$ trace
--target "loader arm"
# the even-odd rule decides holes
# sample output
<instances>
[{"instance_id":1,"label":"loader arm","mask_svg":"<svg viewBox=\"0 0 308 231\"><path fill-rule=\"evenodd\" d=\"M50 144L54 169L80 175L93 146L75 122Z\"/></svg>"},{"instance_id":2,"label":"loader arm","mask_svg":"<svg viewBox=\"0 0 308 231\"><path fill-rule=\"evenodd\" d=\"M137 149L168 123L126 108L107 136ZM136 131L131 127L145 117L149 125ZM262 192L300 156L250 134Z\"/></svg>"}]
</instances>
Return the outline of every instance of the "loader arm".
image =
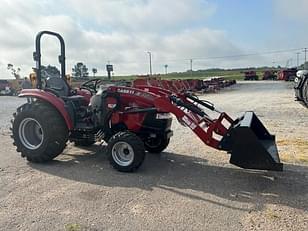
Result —
<instances>
[{"instance_id":1,"label":"loader arm","mask_svg":"<svg viewBox=\"0 0 308 231\"><path fill-rule=\"evenodd\" d=\"M154 102L155 107L162 111L167 111L175 115L177 119L186 125L207 145L212 147L216 149L222 149L219 142L223 139L221 138L226 135L233 122L233 121L227 114L223 113L220 114L219 118L214 120L209 117L201 110L196 110L195 105L185 103L178 98L172 98L169 100L163 97L158 97Z\"/></svg>"}]
</instances>

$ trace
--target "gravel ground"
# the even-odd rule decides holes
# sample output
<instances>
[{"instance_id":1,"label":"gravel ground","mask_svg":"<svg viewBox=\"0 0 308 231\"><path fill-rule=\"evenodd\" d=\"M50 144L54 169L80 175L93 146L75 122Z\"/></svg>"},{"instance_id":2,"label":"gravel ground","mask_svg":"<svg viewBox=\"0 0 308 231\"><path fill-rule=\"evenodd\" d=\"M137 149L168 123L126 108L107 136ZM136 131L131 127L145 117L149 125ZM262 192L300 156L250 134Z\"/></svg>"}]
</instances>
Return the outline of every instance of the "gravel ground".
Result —
<instances>
[{"instance_id":1,"label":"gravel ground","mask_svg":"<svg viewBox=\"0 0 308 231\"><path fill-rule=\"evenodd\" d=\"M206 146L187 128L180 126L175 119L173 125L174 135L167 150L160 155L147 155L145 162L138 172L131 174L119 173L111 168L106 158L104 145L96 145L88 149L78 149L70 145L56 160L46 164L32 164L19 157L12 145L8 128L11 113L25 100L12 97L0 97L0 147L0 230L308 230L308 144L307 140L308 111L294 100L291 83L281 82L259 82L242 82L231 88L218 93L202 96L218 105L218 109L226 111L235 118L246 110L254 110L269 130L276 134L279 152L285 164L285 172L252 171L240 169L228 164L228 155L214 150Z\"/></svg>"}]
</instances>

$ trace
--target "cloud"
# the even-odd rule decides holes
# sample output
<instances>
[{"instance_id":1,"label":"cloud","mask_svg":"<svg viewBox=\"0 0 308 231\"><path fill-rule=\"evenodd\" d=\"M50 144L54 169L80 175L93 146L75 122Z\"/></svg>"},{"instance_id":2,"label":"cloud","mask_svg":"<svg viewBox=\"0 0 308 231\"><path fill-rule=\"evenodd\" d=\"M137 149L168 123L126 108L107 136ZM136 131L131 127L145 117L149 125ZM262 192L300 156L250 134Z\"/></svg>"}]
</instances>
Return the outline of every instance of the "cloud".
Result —
<instances>
[{"instance_id":1,"label":"cloud","mask_svg":"<svg viewBox=\"0 0 308 231\"><path fill-rule=\"evenodd\" d=\"M307 12L308 6L308 1L306 0L274 0L273 4L276 16L277 18L277 16L285 20L292 20L304 23L308 23L308 16Z\"/></svg>"},{"instance_id":2,"label":"cloud","mask_svg":"<svg viewBox=\"0 0 308 231\"><path fill-rule=\"evenodd\" d=\"M242 49L228 39L228 32L221 30L206 28L206 20L216 11L216 7L204 0L165 1L161 0L126 0L102 1L96 0L83 1L45 0L41 1L29 0L4 0L0 9L0 25L0 78L6 78L10 75L6 68L7 63L12 63L22 69L21 75L25 76L29 74L34 63L32 59L32 53L34 49L34 39L37 32L41 30L52 30L61 33L66 41L67 55L67 71L70 72L75 62L83 61L89 68L96 67L99 75L105 75L105 66L108 60L112 61L116 74L139 74L148 72L148 56L147 51L151 51L153 55L153 69L155 73L164 72L163 65L169 64L169 71L184 71L189 69L189 59L213 56L219 56L243 53ZM264 61L262 57L228 60L206 60L194 61L194 69L201 69L221 66L226 67L248 65L253 61L260 64ZM43 53L43 63L55 65L60 51L55 39L45 37L42 45Z\"/></svg>"},{"instance_id":3,"label":"cloud","mask_svg":"<svg viewBox=\"0 0 308 231\"><path fill-rule=\"evenodd\" d=\"M116 31L121 30L125 30L126 33L134 33L139 31L144 32L162 32L166 33L185 28L190 28L196 23L203 22L216 11L215 5L204 0L184 0L180 1L176 0L116 0L112 1L108 0L92 0L88 1L80 0L68 0L68 4L70 5L72 10L76 12L78 16L84 17L89 20L95 20L98 25L107 29Z\"/></svg>"},{"instance_id":4,"label":"cloud","mask_svg":"<svg viewBox=\"0 0 308 231\"><path fill-rule=\"evenodd\" d=\"M272 21L273 28L269 31L271 40L268 44L273 47L280 47L277 49L294 48L303 48L308 46L307 38L308 34L307 30L305 29L308 22L308 16L307 12L308 6L308 0L273 0L273 23ZM285 58L284 64L286 60L292 58L296 61L296 52L283 55L280 59ZM304 55L300 53L300 62L304 62ZM295 62L292 63L295 64Z\"/></svg>"}]
</instances>

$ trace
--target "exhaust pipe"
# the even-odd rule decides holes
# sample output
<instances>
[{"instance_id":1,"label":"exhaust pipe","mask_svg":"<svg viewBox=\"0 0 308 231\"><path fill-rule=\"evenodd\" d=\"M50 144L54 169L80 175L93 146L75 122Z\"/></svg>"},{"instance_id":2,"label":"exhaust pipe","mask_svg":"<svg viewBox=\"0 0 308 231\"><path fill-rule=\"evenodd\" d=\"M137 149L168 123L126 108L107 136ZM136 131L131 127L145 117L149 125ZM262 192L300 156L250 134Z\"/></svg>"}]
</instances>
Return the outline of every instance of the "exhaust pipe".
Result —
<instances>
[{"instance_id":1,"label":"exhaust pipe","mask_svg":"<svg viewBox=\"0 0 308 231\"><path fill-rule=\"evenodd\" d=\"M223 150L227 151L231 154L230 163L245 169L257 169L262 170L283 171L283 165L280 161L276 144L275 140L275 136L270 134L259 119L254 112L245 112L245 113L242 117L238 118L231 127L228 132L221 141L221 146Z\"/></svg>"}]
</instances>

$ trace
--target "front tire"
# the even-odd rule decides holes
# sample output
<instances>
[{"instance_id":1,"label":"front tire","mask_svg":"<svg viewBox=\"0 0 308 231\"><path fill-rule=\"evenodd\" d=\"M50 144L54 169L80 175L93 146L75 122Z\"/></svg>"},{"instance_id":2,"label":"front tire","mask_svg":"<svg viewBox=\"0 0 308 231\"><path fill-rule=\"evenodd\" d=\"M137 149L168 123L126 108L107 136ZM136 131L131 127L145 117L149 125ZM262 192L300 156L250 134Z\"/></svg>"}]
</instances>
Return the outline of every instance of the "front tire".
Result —
<instances>
[{"instance_id":1,"label":"front tire","mask_svg":"<svg viewBox=\"0 0 308 231\"><path fill-rule=\"evenodd\" d=\"M119 132L110 138L108 142L107 148L108 156L109 161L112 166L119 171L124 172L134 172L140 167L144 160L145 156L145 151L144 146L142 140L138 136L133 133L129 132Z\"/></svg>"},{"instance_id":2,"label":"front tire","mask_svg":"<svg viewBox=\"0 0 308 231\"><path fill-rule=\"evenodd\" d=\"M52 105L39 101L32 103L27 103L18 108L17 112L13 114L14 117L12 121L12 137L14 140L14 144L17 148L17 152L20 152L22 157L26 157L28 161L40 163L49 161L53 159L61 153L62 153L66 145L68 138L68 130L63 118L57 110Z\"/></svg>"},{"instance_id":3,"label":"front tire","mask_svg":"<svg viewBox=\"0 0 308 231\"><path fill-rule=\"evenodd\" d=\"M158 137L156 138L150 138L145 141L144 144L146 150L151 153L155 153L157 154L162 152L162 151L166 149L169 144L170 140L170 138L162 137Z\"/></svg>"}]
</instances>

